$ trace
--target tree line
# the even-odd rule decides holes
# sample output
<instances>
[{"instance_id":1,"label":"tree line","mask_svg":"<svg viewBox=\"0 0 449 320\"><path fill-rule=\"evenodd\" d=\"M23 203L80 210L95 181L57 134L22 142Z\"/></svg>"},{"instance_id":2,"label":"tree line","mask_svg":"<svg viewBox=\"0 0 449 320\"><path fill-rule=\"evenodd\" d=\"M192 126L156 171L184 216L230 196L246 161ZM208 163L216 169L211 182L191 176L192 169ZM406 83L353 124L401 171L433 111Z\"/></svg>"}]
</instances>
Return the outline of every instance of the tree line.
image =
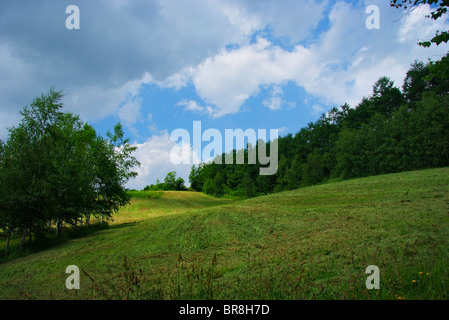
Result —
<instances>
[{"instance_id":1,"label":"tree line","mask_svg":"<svg viewBox=\"0 0 449 320\"><path fill-rule=\"evenodd\" d=\"M141 190L144 191L185 191L188 189L186 188L184 179L180 177L176 177L176 171L172 171L168 173L164 179L164 182L160 182L157 178L156 184L147 185L146 187Z\"/></svg>"},{"instance_id":2,"label":"tree line","mask_svg":"<svg viewBox=\"0 0 449 320\"><path fill-rule=\"evenodd\" d=\"M189 178L192 189L216 196L227 194L243 197L250 197L313 185L333 179L346 179L428 168L449 166L449 81L448 54L439 61L426 63L415 61L411 66L400 89L387 76L381 77L373 86L372 94L365 98L353 109L347 104L331 109L316 121L310 123L294 135L289 134L278 139L279 159L277 174L270 176L259 176L260 163L252 165L247 164L248 147L245 151L245 165L223 165L212 163L203 163L192 167Z\"/></svg>"},{"instance_id":3,"label":"tree line","mask_svg":"<svg viewBox=\"0 0 449 320\"><path fill-rule=\"evenodd\" d=\"M138 174L131 170L140 163L131 155L135 149L124 136L122 125L116 124L113 133L108 132L107 138L100 137L88 123L83 123L77 115L61 111L63 92L51 89L48 93L34 99L32 103L21 111L22 120L18 126L10 128L7 142L0 141L0 231L6 238L6 251L8 251L11 236L15 233L21 234L20 248L26 237L43 238L51 232L55 232L60 236L64 225L79 226L83 224L88 225L91 217L108 218L122 206L129 202L129 197L124 186L127 181Z\"/></svg>"}]
</instances>

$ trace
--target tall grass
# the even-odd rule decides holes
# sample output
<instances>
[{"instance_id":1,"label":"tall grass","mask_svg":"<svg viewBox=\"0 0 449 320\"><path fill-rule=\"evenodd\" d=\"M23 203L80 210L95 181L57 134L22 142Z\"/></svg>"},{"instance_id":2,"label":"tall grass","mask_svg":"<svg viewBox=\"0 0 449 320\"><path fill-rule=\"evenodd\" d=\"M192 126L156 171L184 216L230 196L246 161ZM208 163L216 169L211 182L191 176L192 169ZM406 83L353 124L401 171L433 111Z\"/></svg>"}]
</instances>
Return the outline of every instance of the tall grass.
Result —
<instances>
[{"instance_id":1,"label":"tall grass","mask_svg":"<svg viewBox=\"0 0 449 320\"><path fill-rule=\"evenodd\" d=\"M221 268L215 253L209 263L203 264L188 262L179 254L173 271L165 274L155 282L141 269L134 271L125 255L119 285L108 283L100 287L88 272L84 271L92 281L92 292L90 299L117 299L196 300L231 300L235 299L248 300L334 300L448 300L449 280L448 270L449 252L446 246L438 246L442 259L429 264L424 261L411 265L404 264L398 259L393 258L381 264L381 289L367 289L365 282L367 277L363 270L352 274L336 274L334 278L327 281L318 281L310 271L319 261L312 257L298 264L291 262L284 265L274 265L268 260L272 259L261 250L255 257L249 257L241 271L230 276L226 276L226 269Z\"/></svg>"}]
</instances>

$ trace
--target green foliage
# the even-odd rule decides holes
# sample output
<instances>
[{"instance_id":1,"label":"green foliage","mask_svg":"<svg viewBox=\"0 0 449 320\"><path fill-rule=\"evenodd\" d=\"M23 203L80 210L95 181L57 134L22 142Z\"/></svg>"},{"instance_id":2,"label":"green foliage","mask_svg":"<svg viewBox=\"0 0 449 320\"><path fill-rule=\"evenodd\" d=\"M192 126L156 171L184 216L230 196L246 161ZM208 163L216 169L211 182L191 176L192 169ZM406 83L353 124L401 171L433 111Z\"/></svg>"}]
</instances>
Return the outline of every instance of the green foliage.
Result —
<instances>
[{"instance_id":1,"label":"green foliage","mask_svg":"<svg viewBox=\"0 0 449 320\"><path fill-rule=\"evenodd\" d=\"M431 18L432 20L436 20L440 18L447 13L449 6L449 0L390 0L390 6L397 8L402 8L405 10L414 8L418 6L426 4L430 5L433 10L430 15L427 15L426 18ZM444 42L447 43L449 39L449 33L446 31L436 31L435 36L429 41L425 41L419 42L419 45L425 47L430 47L434 42L437 46Z\"/></svg>"},{"instance_id":2,"label":"green foliage","mask_svg":"<svg viewBox=\"0 0 449 320\"><path fill-rule=\"evenodd\" d=\"M429 85L436 94L447 94L449 91L449 52L444 57L437 61L430 61L428 66L429 70L428 74L424 79L429 82Z\"/></svg>"},{"instance_id":3,"label":"green foliage","mask_svg":"<svg viewBox=\"0 0 449 320\"><path fill-rule=\"evenodd\" d=\"M139 163L130 155L135 150L123 136L123 131L118 124L114 129L114 133L108 141L97 135L91 126L80 121L79 117L69 113L60 111L62 107L62 92L51 89L48 94L36 98L29 107L25 107L21 112L22 120L18 126L9 129L9 137L6 143L1 143L0 174L0 226L7 234L6 251L9 246L9 240L13 233L22 233L20 248L24 245L25 237L34 235L37 240L46 236L55 225L59 238L64 225L76 226L85 218L88 225L90 216L109 217L122 206L130 201L123 184L137 174L131 170Z\"/></svg>"},{"instance_id":4,"label":"green foliage","mask_svg":"<svg viewBox=\"0 0 449 320\"><path fill-rule=\"evenodd\" d=\"M411 66L405 77L403 87L404 97L408 103L412 104L417 101L420 101L422 97L422 94L429 85L430 85L426 78L429 74L430 69L426 67L424 63L416 60Z\"/></svg>"},{"instance_id":5,"label":"green foliage","mask_svg":"<svg viewBox=\"0 0 449 320\"><path fill-rule=\"evenodd\" d=\"M176 178L176 172L172 171L174 172L169 172L166 176L163 183L161 183L157 178L157 181L155 185L149 185L145 187L142 191L155 191L159 190L176 191L186 191L187 189L184 183L184 179L180 177Z\"/></svg>"},{"instance_id":6,"label":"green foliage","mask_svg":"<svg viewBox=\"0 0 449 320\"><path fill-rule=\"evenodd\" d=\"M404 80L401 92L388 77L381 77L373 86L372 95L363 99L356 107L352 108L347 104L337 108L333 107L327 114L323 114L316 122L310 123L294 136L290 134L279 138L279 160L277 173L272 176L259 176L260 163L249 165L247 159L248 149L243 150L245 154L245 165L221 165L210 163L193 166L189 178L193 189L215 196L231 195L246 198L308 186L339 178L345 179L449 165L448 149L449 145L448 136L449 123L448 110L449 88L448 55L439 61L425 64L416 60L411 66Z\"/></svg>"}]
</instances>

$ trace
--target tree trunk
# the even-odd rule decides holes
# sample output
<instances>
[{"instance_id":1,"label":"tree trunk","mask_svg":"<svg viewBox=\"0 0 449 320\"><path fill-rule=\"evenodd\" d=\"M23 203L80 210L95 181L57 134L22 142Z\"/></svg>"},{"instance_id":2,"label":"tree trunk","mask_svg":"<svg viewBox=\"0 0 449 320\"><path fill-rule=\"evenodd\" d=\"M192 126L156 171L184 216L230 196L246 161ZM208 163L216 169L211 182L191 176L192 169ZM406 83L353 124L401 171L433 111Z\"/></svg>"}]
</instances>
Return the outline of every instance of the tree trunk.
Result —
<instances>
[{"instance_id":1,"label":"tree trunk","mask_svg":"<svg viewBox=\"0 0 449 320\"><path fill-rule=\"evenodd\" d=\"M21 237L21 242L19 248L20 252L22 250L24 243L27 233L27 228L25 228L23 232L22 239Z\"/></svg>"},{"instance_id":2,"label":"tree trunk","mask_svg":"<svg viewBox=\"0 0 449 320\"><path fill-rule=\"evenodd\" d=\"M62 233L62 224L63 222L61 218L58 218L57 223L57 237L60 238Z\"/></svg>"},{"instance_id":3,"label":"tree trunk","mask_svg":"<svg viewBox=\"0 0 449 320\"><path fill-rule=\"evenodd\" d=\"M6 243L6 249L5 247L6 253L8 253L9 249L10 240L11 234L11 230L8 229Z\"/></svg>"},{"instance_id":4,"label":"tree trunk","mask_svg":"<svg viewBox=\"0 0 449 320\"><path fill-rule=\"evenodd\" d=\"M86 217L86 227L89 227L90 214L87 214Z\"/></svg>"}]
</instances>

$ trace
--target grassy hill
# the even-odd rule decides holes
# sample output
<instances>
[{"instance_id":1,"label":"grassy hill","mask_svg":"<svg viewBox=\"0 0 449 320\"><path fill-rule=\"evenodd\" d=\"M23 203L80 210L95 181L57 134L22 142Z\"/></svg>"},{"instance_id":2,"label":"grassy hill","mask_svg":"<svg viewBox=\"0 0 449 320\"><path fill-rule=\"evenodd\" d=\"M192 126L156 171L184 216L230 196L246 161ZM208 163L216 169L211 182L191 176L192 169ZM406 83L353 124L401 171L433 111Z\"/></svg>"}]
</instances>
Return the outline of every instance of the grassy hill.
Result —
<instances>
[{"instance_id":1,"label":"grassy hill","mask_svg":"<svg viewBox=\"0 0 449 320\"><path fill-rule=\"evenodd\" d=\"M47 250L8 262L0 265L0 299L293 299L447 299L449 290L449 253L449 168L441 168L379 176L327 184L241 201L212 198L200 193L188 192L169 192L154 194L151 199L136 192L130 206L123 208L108 228L80 238L71 240ZM77 290L66 290L65 282L68 275L64 271L68 265L77 265L81 270L81 288ZM377 265L380 271L380 290L368 290L364 284L368 276L364 270L370 265Z\"/></svg>"}]
</instances>

